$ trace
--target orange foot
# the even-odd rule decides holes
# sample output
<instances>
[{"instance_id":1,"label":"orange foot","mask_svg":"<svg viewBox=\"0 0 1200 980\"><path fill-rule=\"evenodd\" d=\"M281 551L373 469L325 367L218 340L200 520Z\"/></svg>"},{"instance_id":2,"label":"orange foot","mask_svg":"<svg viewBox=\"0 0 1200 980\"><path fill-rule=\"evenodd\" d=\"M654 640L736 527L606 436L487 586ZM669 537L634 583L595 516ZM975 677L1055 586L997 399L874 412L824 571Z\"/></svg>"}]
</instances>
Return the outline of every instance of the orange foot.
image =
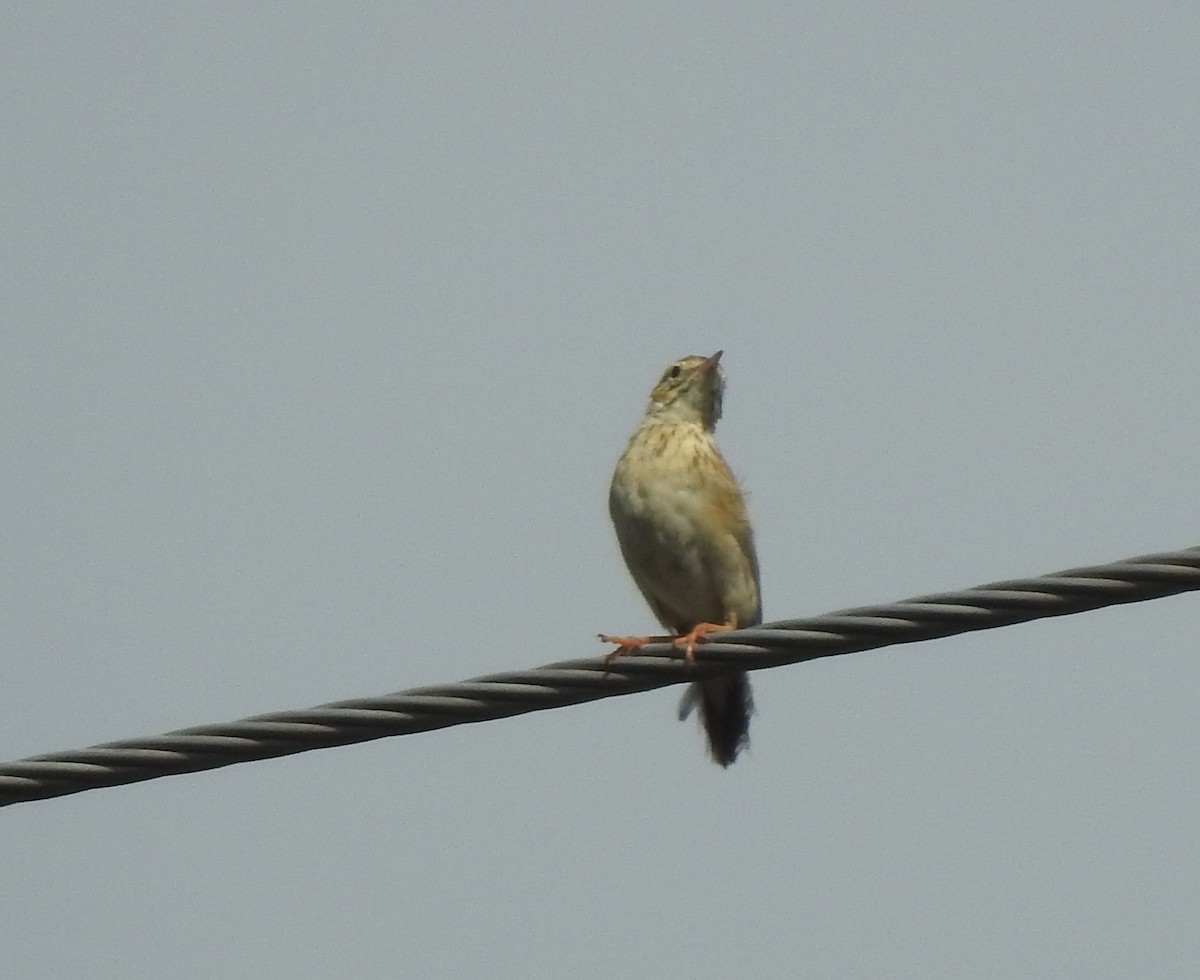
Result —
<instances>
[{"instance_id":1,"label":"orange foot","mask_svg":"<svg viewBox=\"0 0 1200 980\"><path fill-rule=\"evenodd\" d=\"M688 633L672 639L673 645L685 649L685 659L690 662L694 662L697 644L703 641L709 634L714 633L729 631L737 628L736 620L732 620L723 624L707 623L708 622L698 624Z\"/></svg>"},{"instance_id":2,"label":"orange foot","mask_svg":"<svg viewBox=\"0 0 1200 980\"><path fill-rule=\"evenodd\" d=\"M605 656L605 664L610 663L618 657L638 655L642 646L654 642L666 642L676 639L670 636L612 636L600 634L599 639L606 643L616 643L618 648Z\"/></svg>"}]
</instances>

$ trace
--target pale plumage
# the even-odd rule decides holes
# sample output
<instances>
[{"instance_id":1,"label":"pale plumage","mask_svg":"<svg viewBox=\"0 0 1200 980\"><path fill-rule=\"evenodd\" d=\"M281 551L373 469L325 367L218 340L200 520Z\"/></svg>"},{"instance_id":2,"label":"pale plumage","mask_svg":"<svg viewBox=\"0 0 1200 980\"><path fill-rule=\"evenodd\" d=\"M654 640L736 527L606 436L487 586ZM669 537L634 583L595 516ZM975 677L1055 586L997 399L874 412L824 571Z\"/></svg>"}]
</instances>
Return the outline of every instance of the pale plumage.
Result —
<instances>
[{"instance_id":1,"label":"pale plumage","mask_svg":"<svg viewBox=\"0 0 1200 980\"><path fill-rule=\"evenodd\" d=\"M716 447L712 432L720 416L724 382L718 352L710 357L688 356L669 366L652 392L646 414L616 466L608 503L621 550L632 577L660 623L675 635L675 642L693 658L696 644L711 632L761 623L758 564L744 500L733 475ZM752 701L745 672L692 684L681 705L682 718L698 703L713 759L726 767L747 742ZM619 644L616 655L635 652L649 637L603 637Z\"/></svg>"}]
</instances>

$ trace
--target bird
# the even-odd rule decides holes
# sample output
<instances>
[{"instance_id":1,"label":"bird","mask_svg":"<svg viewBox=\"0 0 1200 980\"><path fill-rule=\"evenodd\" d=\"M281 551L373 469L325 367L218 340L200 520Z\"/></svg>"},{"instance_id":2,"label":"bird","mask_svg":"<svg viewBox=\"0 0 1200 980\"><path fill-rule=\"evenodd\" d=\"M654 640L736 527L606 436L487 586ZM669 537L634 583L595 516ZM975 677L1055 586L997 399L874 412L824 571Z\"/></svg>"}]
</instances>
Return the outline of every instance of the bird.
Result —
<instances>
[{"instance_id":1,"label":"bird","mask_svg":"<svg viewBox=\"0 0 1200 980\"><path fill-rule=\"evenodd\" d=\"M671 364L654 387L644 415L616 465L609 491L609 510L622 556L634 581L658 621L672 633L667 637L601 635L600 640L618 644L608 659L635 654L648 642L671 640L692 663L697 645L712 633L761 624L762 618L758 562L744 495L714 440L714 427L721 416L725 379L720 363L723 350L709 356L688 355ZM678 714L682 721L697 705L712 759L725 768L732 764L747 745L753 698L746 671L695 681L685 693Z\"/></svg>"}]
</instances>

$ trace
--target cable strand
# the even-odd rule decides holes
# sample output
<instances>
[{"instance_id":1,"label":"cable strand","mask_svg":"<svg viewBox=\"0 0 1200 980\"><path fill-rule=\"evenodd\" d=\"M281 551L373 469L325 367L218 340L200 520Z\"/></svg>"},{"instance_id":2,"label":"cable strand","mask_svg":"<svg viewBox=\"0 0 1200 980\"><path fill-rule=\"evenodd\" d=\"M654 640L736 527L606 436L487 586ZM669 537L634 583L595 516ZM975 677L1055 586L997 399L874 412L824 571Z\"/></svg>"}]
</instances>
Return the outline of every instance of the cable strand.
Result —
<instances>
[{"instance_id":1,"label":"cable strand","mask_svg":"<svg viewBox=\"0 0 1200 980\"><path fill-rule=\"evenodd\" d=\"M528 670L509 671L464 681L280 712L45 755L0 764L0 806L355 743L507 717L660 688L734 670L756 670L933 639L1200 590L1200 546L1183 550L1147 555L1105 565L1071 569L1035 578L1002 581L964 590L918 597L890 604L843 610L811 618L785 620L721 634L698 648L694 665L682 661L682 652L668 643L647 644L643 653L606 663L603 658L563 661Z\"/></svg>"}]
</instances>

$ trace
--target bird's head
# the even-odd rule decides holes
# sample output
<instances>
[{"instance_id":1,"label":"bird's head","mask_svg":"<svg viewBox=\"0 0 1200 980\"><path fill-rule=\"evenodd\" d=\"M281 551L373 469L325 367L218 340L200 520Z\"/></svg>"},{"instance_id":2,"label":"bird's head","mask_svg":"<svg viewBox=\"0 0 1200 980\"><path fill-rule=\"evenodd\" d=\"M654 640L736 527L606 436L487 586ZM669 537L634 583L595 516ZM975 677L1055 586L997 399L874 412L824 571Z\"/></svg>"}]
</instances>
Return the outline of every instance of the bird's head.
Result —
<instances>
[{"instance_id":1,"label":"bird's head","mask_svg":"<svg viewBox=\"0 0 1200 980\"><path fill-rule=\"evenodd\" d=\"M690 355L682 358L668 367L651 393L647 415L684 422L698 422L711 431L721 415L724 375L719 363L723 350L708 357Z\"/></svg>"}]
</instances>

